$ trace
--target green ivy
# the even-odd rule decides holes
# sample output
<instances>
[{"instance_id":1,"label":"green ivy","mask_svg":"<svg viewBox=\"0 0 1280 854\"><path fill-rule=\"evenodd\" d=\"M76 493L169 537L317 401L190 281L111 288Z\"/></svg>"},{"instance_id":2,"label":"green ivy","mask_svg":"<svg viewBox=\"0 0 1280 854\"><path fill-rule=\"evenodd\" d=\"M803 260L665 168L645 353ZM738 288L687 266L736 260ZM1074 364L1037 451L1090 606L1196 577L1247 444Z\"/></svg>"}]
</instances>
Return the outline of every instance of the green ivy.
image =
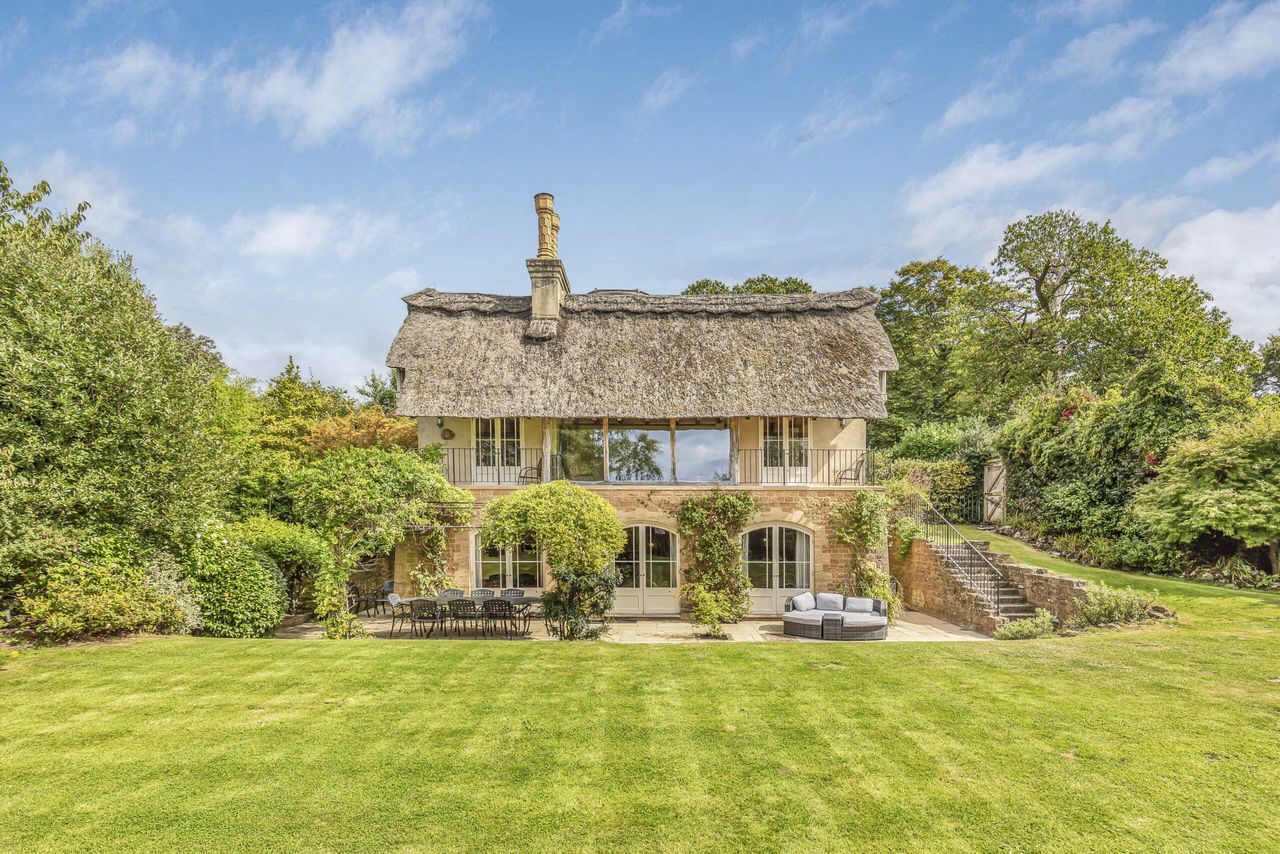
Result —
<instances>
[{"instance_id":1,"label":"green ivy","mask_svg":"<svg viewBox=\"0 0 1280 854\"><path fill-rule=\"evenodd\" d=\"M750 494L725 492L717 489L709 493L688 498L681 503L677 512L678 530L692 557L685 569L685 583L681 588L681 595L690 602L692 619L714 636L723 636L723 623L734 623L746 616L750 609L749 579L742 564L741 534L758 508Z\"/></svg>"},{"instance_id":2,"label":"green ivy","mask_svg":"<svg viewBox=\"0 0 1280 854\"><path fill-rule=\"evenodd\" d=\"M886 541L889 528L890 495L878 490L858 490L832 505L827 516L837 541L850 546L854 552L848 580L844 584L845 591L853 595L882 599L887 603L890 622L895 621L901 605L900 599L893 590L889 574L881 567L877 556Z\"/></svg>"}]
</instances>

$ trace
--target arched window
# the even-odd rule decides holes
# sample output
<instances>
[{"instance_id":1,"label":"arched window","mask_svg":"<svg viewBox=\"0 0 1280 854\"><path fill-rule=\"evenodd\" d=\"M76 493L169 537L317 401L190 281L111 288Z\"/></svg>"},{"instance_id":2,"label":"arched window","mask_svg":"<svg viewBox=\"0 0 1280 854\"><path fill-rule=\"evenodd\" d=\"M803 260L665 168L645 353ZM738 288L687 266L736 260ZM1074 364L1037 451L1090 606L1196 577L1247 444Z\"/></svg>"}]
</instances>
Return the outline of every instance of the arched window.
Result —
<instances>
[{"instance_id":1,"label":"arched window","mask_svg":"<svg viewBox=\"0 0 1280 854\"><path fill-rule=\"evenodd\" d=\"M781 524L760 527L747 531L742 537L744 567L750 580L753 611L773 613L781 612L785 599L801 590L809 590L812 584L812 539L808 532Z\"/></svg>"},{"instance_id":2,"label":"arched window","mask_svg":"<svg viewBox=\"0 0 1280 854\"><path fill-rule=\"evenodd\" d=\"M531 543L522 544L514 549L500 549L484 546L477 534L475 541L475 587L497 589L518 587L528 589L543 589L543 572L541 556L536 547Z\"/></svg>"},{"instance_id":3,"label":"arched window","mask_svg":"<svg viewBox=\"0 0 1280 854\"><path fill-rule=\"evenodd\" d=\"M666 614L678 613L679 607L678 599L677 538L675 532L653 525L634 525L626 529L627 539L626 544L613 563L622 578L615 593L615 613Z\"/></svg>"}]
</instances>

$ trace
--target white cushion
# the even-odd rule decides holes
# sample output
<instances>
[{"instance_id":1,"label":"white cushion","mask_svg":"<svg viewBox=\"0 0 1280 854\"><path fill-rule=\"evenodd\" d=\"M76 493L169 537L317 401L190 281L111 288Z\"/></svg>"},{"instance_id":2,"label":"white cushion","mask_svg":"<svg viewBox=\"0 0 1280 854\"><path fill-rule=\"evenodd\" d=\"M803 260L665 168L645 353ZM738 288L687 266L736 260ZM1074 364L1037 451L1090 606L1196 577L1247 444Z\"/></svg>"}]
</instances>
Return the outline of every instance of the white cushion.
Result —
<instances>
[{"instance_id":1,"label":"white cushion","mask_svg":"<svg viewBox=\"0 0 1280 854\"><path fill-rule=\"evenodd\" d=\"M791 605L793 611L805 611L812 610L815 606L815 601L812 594L806 592L792 598Z\"/></svg>"},{"instance_id":2,"label":"white cushion","mask_svg":"<svg viewBox=\"0 0 1280 854\"><path fill-rule=\"evenodd\" d=\"M876 614L858 613L845 613L843 616L843 625L848 626L883 626L887 625L887 618Z\"/></svg>"},{"instance_id":3,"label":"white cushion","mask_svg":"<svg viewBox=\"0 0 1280 854\"><path fill-rule=\"evenodd\" d=\"M835 593L818 593L816 599L816 606L818 610L829 611L839 611L843 610L844 602L844 598L841 594Z\"/></svg>"},{"instance_id":4,"label":"white cushion","mask_svg":"<svg viewBox=\"0 0 1280 854\"><path fill-rule=\"evenodd\" d=\"M794 611L783 614L783 621L792 623L812 625L821 625L824 614L820 611L816 610L807 610L798 612Z\"/></svg>"},{"instance_id":5,"label":"white cushion","mask_svg":"<svg viewBox=\"0 0 1280 854\"><path fill-rule=\"evenodd\" d=\"M843 610L846 612L863 613L869 614L873 612L874 608L874 599L865 597L846 597Z\"/></svg>"}]
</instances>

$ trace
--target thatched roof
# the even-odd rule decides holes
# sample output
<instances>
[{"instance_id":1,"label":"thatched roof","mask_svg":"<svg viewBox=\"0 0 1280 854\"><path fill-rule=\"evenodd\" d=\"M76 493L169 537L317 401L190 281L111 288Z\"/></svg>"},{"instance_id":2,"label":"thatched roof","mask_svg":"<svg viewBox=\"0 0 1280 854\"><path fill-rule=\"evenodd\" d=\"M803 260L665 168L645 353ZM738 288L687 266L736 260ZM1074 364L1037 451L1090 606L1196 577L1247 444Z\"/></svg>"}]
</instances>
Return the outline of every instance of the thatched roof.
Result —
<instances>
[{"instance_id":1,"label":"thatched roof","mask_svg":"<svg viewBox=\"0 0 1280 854\"><path fill-rule=\"evenodd\" d=\"M397 413L410 416L610 418L695 418L772 415L873 418L886 416L878 372L897 369L897 359L873 311L878 297L872 290L773 296L654 296L635 291L597 291L565 298L559 320L532 319L530 297L440 292L427 288L404 298L410 310L388 353L387 366L404 370Z\"/></svg>"}]
</instances>

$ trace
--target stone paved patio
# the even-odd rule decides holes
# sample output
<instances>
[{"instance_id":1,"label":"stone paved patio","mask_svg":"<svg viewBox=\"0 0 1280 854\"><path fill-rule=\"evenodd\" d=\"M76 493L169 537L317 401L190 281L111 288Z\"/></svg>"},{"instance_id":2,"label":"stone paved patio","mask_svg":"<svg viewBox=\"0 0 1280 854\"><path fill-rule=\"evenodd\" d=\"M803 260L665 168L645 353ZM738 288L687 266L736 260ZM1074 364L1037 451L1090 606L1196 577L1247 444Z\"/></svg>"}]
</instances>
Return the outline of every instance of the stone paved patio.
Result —
<instances>
[{"instance_id":1,"label":"stone paved patio","mask_svg":"<svg viewBox=\"0 0 1280 854\"><path fill-rule=\"evenodd\" d=\"M619 618L611 626L607 641L619 643L650 644L702 642L711 643L724 642L699 636L690 622L676 619ZM887 642L949 642L986 641L990 638L918 612L905 612L899 616L898 622L889 628ZM799 638L783 635L781 619L748 619L738 624L725 626L730 641L746 642L825 643L817 640ZM279 629L274 637L290 639L312 639L323 637L323 628L316 623L304 623L297 626ZM384 615L363 616L363 621L374 637L389 638L391 619ZM551 641L540 621L532 625L532 637L519 640ZM450 640L480 639L478 635L467 634L459 638L450 635ZM406 628L400 632L397 639L412 640ZM442 638L442 632L436 631L432 638Z\"/></svg>"}]
</instances>

